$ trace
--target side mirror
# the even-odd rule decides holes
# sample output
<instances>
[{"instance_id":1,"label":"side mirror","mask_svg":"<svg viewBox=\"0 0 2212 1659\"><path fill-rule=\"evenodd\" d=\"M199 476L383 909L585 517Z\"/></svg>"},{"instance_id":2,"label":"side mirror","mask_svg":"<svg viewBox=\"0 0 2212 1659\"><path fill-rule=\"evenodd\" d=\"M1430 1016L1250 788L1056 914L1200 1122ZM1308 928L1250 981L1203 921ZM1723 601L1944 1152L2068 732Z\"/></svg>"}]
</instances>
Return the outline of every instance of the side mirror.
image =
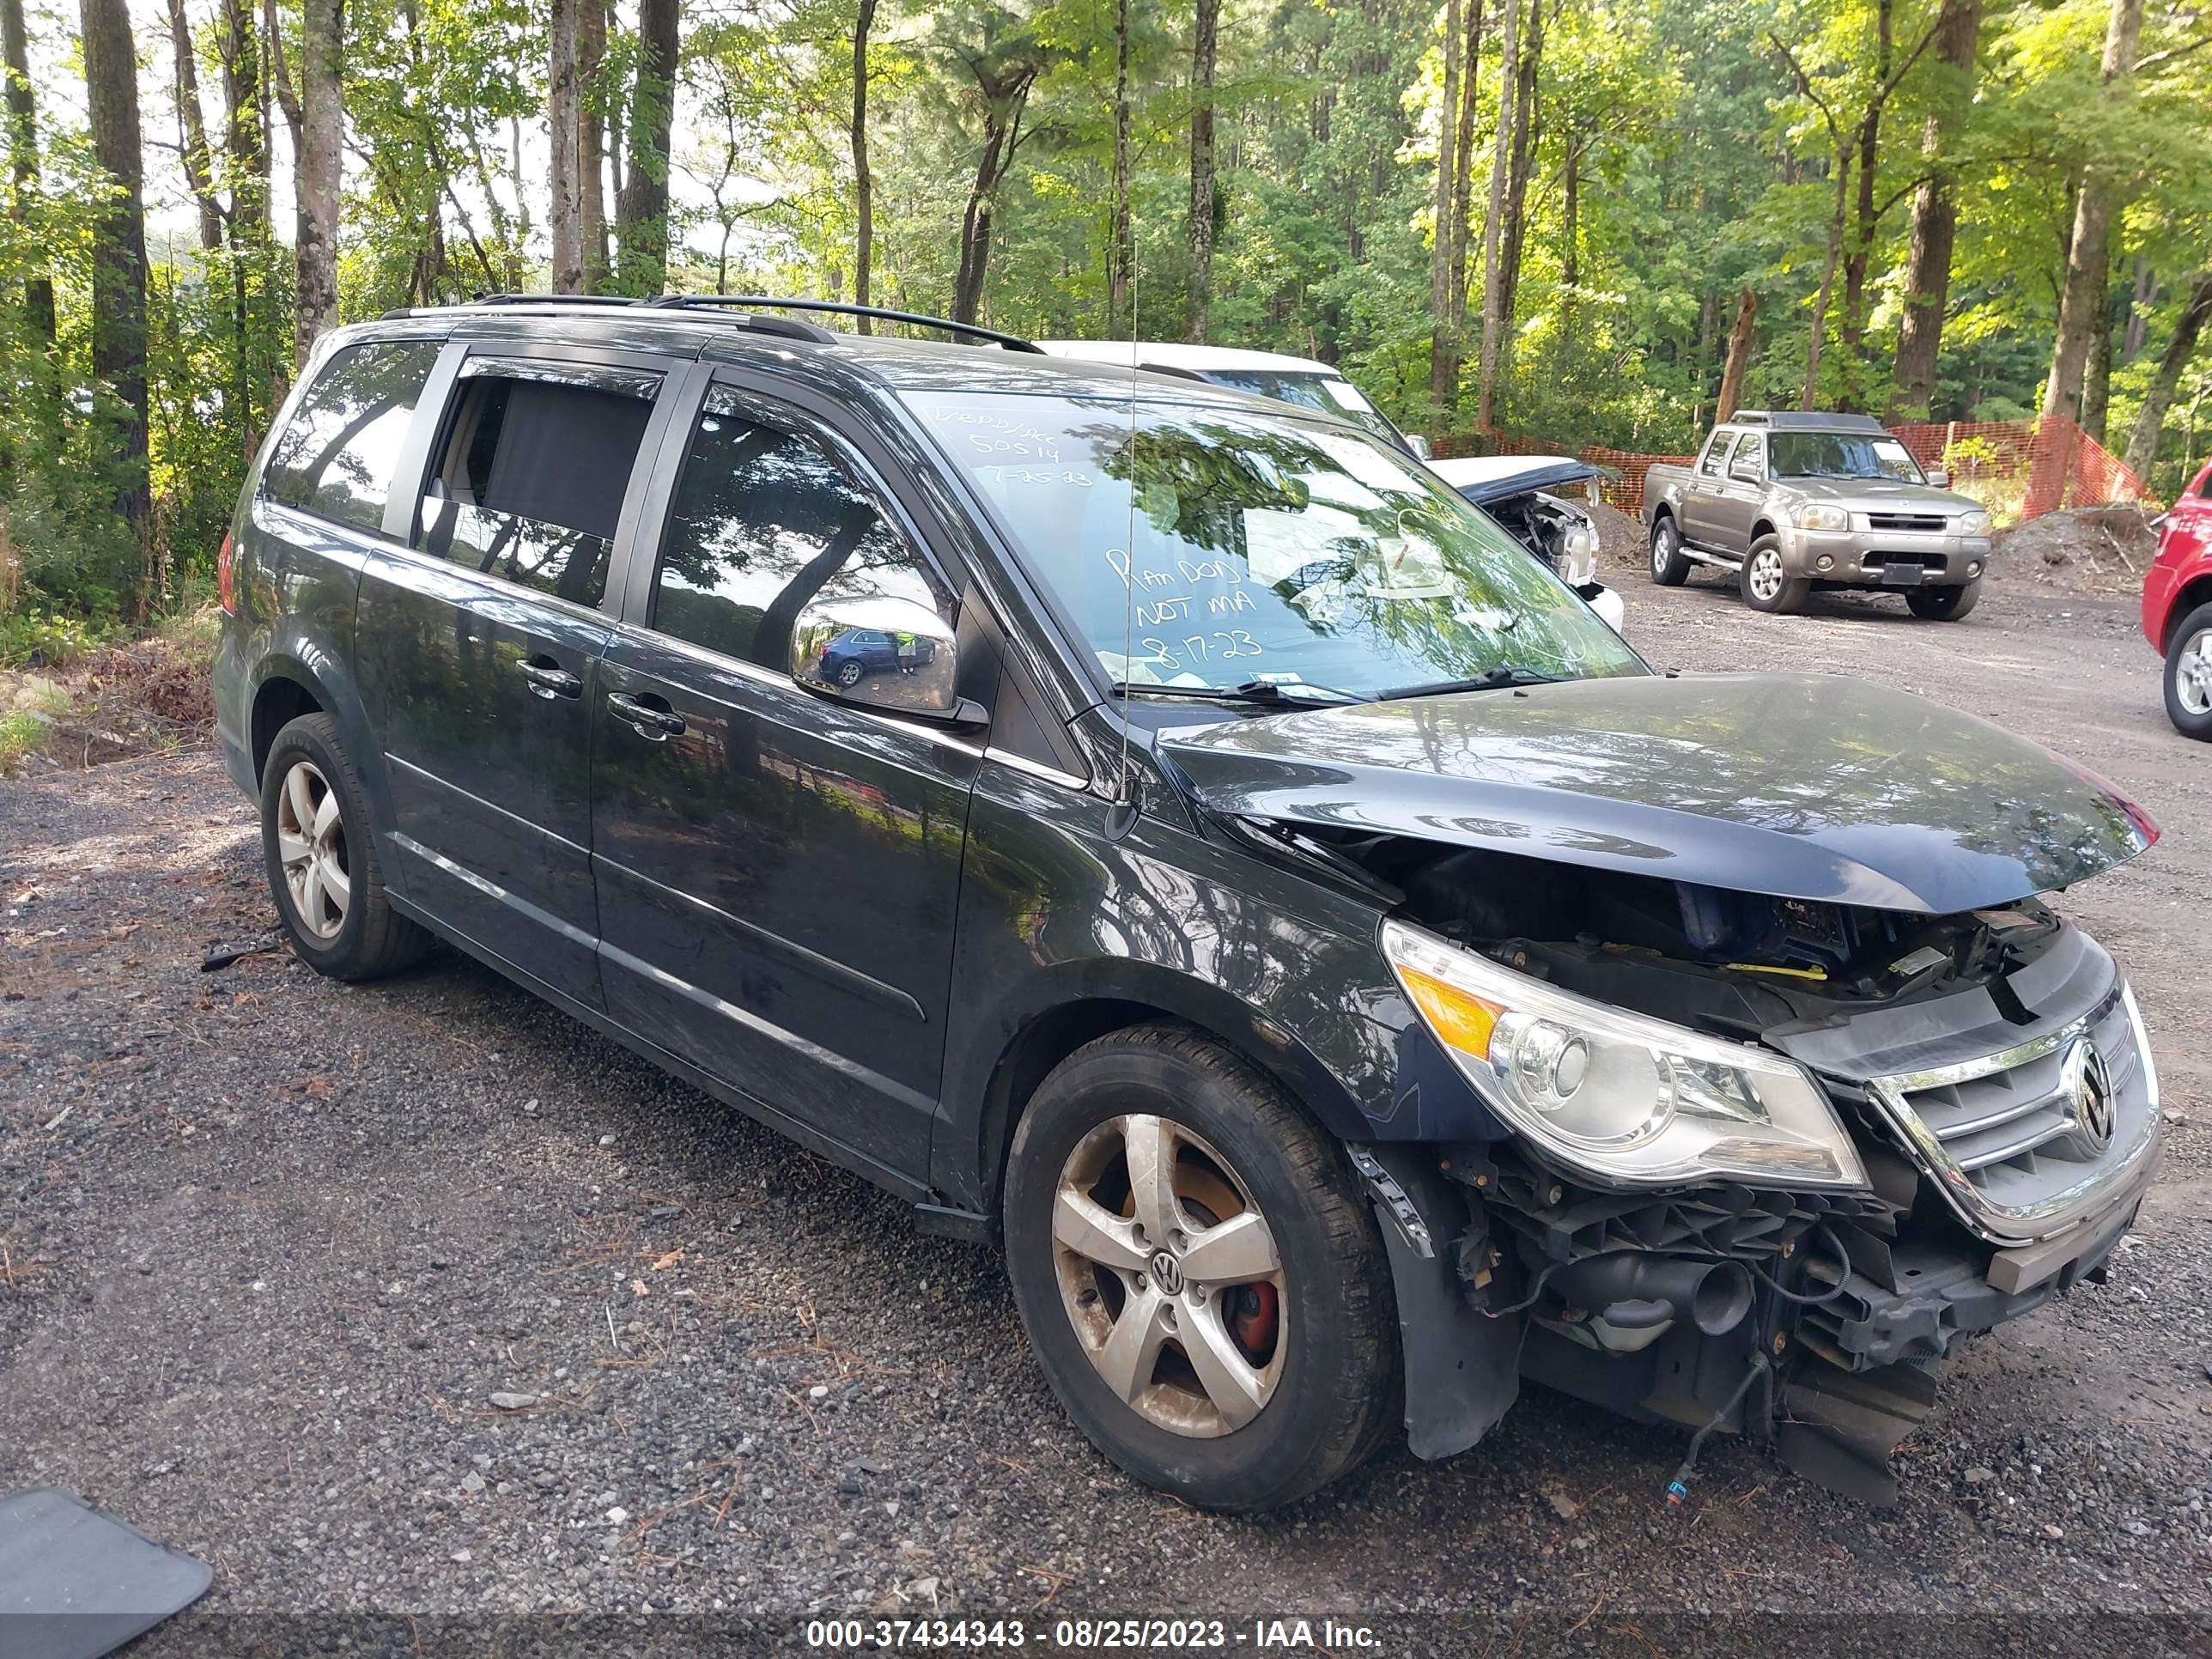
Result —
<instances>
[{"instance_id":1,"label":"side mirror","mask_svg":"<svg viewBox=\"0 0 2212 1659\"><path fill-rule=\"evenodd\" d=\"M1423 434L1406 434L1406 440L1411 452L1418 459L1425 462L1432 459L1431 442Z\"/></svg>"},{"instance_id":2,"label":"side mirror","mask_svg":"<svg viewBox=\"0 0 2212 1659\"><path fill-rule=\"evenodd\" d=\"M879 595L841 599L817 599L801 609L793 628L789 670L796 684L824 696L941 722L967 724L984 718L981 707L957 696L957 647L955 631L932 607L915 600Z\"/></svg>"},{"instance_id":3,"label":"side mirror","mask_svg":"<svg viewBox=\"0 0 2212 1659\"><path fill-rule=\"evenodd\" d=\"M1938 467L1925 470L1924 476L1929 487L1946 490L1950 487L1951 478L1948 469Z\"/></svg>"}]
</instances>

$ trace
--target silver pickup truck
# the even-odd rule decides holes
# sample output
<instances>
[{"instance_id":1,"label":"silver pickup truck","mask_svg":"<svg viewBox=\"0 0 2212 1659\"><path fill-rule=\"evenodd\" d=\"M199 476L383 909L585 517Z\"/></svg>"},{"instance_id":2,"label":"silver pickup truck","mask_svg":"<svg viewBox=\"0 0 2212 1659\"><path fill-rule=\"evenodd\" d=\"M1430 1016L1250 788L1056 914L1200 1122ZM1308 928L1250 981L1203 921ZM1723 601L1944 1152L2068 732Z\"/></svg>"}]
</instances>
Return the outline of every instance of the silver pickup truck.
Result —
<instances>
[{"instance_id":1,"label":"silver pickup truck","mask_svg":"<svg viewBox=\"0 0 2212 1659\"><path fill-rule=\"evenodd\" d=\"M1650 574L1660 585L1680 586L1697 562L1738 572L1744 599L1757 610L1796 613L1814 588L1898 589L1916 617L1957 621L1972 611L1990 555L1989 514L1977 501L1948 490L1943 471L1923 472L1904 446L1869 416L1743 410L1714 430L1692 465L1653 465L1646 474L1642 514L1650 533Z\"/></svg>"}]
</instances>

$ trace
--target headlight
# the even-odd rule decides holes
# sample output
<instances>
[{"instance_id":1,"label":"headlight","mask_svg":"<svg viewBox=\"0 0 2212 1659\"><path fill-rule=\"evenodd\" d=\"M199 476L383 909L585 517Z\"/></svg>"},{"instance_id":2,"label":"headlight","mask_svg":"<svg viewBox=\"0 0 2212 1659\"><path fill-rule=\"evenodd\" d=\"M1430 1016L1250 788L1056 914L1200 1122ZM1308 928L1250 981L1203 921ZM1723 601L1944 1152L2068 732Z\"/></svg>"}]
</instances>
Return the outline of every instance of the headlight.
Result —
<instances>
[{"instance_id":1,"label":"headlight","mask_svg":"<svg viewBox=\"0 0 2212 1659\"><path fill-rule=\"evenodd\" d=\"M1850 514L1845 509L1833 505L1819 503L1808 503L1797 507L1793 512L1793 520L1798 528L1833 531L1850 529Z\"/></svg>"},{"instance_id":2,"label":"headlight","mask_svg":"<svg viewBox=\"0 0 2212 1659\"><path fill-rule=\"evenodd\" d=\"M1988 533L1991 525L1990 516L1986 511L1972 510L1959 516L1956 521L1956 532L1965 536L1981 536Z\"/></svg>"},{"instance_id":3,"label":"headlight","mask_svg":"<svg viewBox=\"0 0 2212 1659\"><path fill-rule=\"evenodd\" d=\"M1587 586L1595 579L1598 539L1594 530L1585 526L1577 525L1567 529L1562 536L1559 574L1570 586L1579 587Z\"/></svg>"},{"instance_id":4,"label":"headlight","mask_svg":"<svg viewBox=\"0 0 2212 1659\"><path fill-rule=\"evenodd\" d=\"M1505 1121L1560 1160L1612 1184L1661 1185L1726 1176L1776 1186L1863 1188L1867 1178L1856 1149L1810 1075L1796 1063L1748 1045L1711 1037L1577 996L1505 968L1425 932L1394 921L1383 923L1380 944L1398 981L1428 1028L1480 1097Z\"/></svg>"}]
</instances>

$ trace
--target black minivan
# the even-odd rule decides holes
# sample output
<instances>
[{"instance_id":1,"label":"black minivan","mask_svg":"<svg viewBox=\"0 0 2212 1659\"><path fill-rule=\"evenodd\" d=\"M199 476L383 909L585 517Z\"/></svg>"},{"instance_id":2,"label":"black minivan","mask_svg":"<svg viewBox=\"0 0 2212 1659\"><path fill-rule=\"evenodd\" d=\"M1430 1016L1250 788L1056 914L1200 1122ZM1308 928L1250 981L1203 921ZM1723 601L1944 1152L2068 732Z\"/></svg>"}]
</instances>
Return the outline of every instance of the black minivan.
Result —
<instances>
[{"instance_id":1,"label":"black minivan","mask_svg":"<svg viewBox=\"0 0 2212 1659\"><path fill-rule=\"evenodd\" d=\"M319 971L355 980L401 969L436 934L693 1084L910 1200L927 1228L1000 1241L1027 1334L1068 1413L1124 1469L1201 1505L1260 1510L1316 1490L1399 1432L1429 1459L1474 1445L1532 1377L1643 1421L1759 1436L1806 1475L1877 1500L1949 1346L2100 1273L2151 1178L2161 1120L2151 1054L2123 973L2045 898L2149 847L2157 830L2112 787L2070 762L1947 708L1853 678L1657 675L1559 580L1418 464L1341 421L1187 381L1059 360L975 329L960 344L844 336L760 302L510 301L396 314L327 337L274 428L224 543L216 703L228 767L259 803L271 892L295 951Z\"/></svg>"}]
</instances>

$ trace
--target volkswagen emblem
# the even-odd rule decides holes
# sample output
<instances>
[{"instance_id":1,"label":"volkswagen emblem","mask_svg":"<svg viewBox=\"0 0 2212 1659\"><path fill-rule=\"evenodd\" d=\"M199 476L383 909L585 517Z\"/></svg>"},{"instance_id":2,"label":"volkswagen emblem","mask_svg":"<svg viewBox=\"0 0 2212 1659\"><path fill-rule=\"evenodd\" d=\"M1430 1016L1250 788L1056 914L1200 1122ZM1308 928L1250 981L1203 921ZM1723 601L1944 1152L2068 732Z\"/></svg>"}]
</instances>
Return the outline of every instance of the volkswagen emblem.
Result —
<instances>
[{"instance_id":1,"label":"volkswagen emblem","mask_svg":"<svg viewBox=\"0 0 2212 1659\"><path fill-rule=\"evenodd\" d=\"M1179 1295L1184 1287L1184 1275L1180 1261L1173 1254L1162 1249L1153 1255L1149 1265L1152 1277L1160 1292L1170 1297Z\"/></svg>"},{"instance_id":2,"label":"volkswagen emblem","mask_svg":"<svg viewBox=\"0 0 2212 1659\"><path fill-rule=\"evenodd\" d=\"M2076 1037L2065 1050L2062 1062L2062 1094L2068 1103L2077 1139L2094 1152L2101 1153L2111 1145L2116 1128L2116 1105L2105 1062L2087 1036Z\"/></svg>"}]
</instances>

